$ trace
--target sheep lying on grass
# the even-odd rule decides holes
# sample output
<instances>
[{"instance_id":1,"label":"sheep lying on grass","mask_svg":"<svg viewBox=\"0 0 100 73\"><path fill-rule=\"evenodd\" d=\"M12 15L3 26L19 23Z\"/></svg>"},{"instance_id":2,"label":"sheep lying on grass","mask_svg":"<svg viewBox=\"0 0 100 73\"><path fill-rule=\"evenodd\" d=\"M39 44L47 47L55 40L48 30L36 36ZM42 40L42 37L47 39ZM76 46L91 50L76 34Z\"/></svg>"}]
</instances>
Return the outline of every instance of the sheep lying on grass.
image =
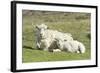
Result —
<instances>
[{"instance_id":1,"label":"sheep lying on grass","mask_svg":"<svg viewBox=\"0 0 100 73\"><path fill-rule=\"evenodd\" d=\"M37 30L36 34L37 40L37 48L40 48L46 51L48 51L52 49L53 51L54 48L58 48L57 44L55 43L55 39L58 38L62 38L64 40L68 41L72 41L73 39L71 35L72 34L67 33L63 33L56 30L52 30L48 29L48 27L44 24L40 24L42 25L38 25L36 26Z\"/></svg>"},{"instance_id":2,"label":"sheep lying on grass","mask_svg":"<svg viewBox=\"0 0 100 73\"><path fill-rule=\"evenodd\" d=\"M60 49L61 50L67 51L72 53L76 52L77 53L85 53L85 46L80 42L75 40L71 41L67 41L60 39L56 39L57 45Z\"/></svg>"}]
</instances>

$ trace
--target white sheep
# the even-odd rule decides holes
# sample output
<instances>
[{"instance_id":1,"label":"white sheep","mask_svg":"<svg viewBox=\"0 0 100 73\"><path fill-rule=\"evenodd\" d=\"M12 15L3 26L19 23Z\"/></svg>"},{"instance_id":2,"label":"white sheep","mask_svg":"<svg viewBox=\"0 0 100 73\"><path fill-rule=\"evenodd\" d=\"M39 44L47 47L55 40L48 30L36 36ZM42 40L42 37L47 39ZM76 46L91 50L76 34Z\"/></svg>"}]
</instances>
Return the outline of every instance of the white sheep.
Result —
<instances>
[{"instance_id":1,"label":"white sheep","mask_svg":"<svg viewBox=\"0 0 100 73\"><path fill-rule=\"evenodd\" d=\"M55 42L56 37L57 38L61 38L67 41L69 40L73 40L72 36L70 36L72 35L68 33L64 33L54 30L47 29L48 27L44 24L40 24L42 25L37 25L36 28L37 28L37 32L35 33L37 33L36 38L37 36L37 46L38 48L42 48L43 50L48 51L49 49L50 47L50 49L57 48L57 46Z\"/></svg>"},{"instance_id":2,"label":"white sheep","mask_svg":"<svg viewBox=\"0 0 100 73\"><path fill-rule=\"evenodd\" d=\"M70 41L65 41L61 39L56 39L57 45L59 49L60 47L60 51L61 50L67 51L72 53L74 52L79 53L85 53L85 46L80 42L76 40Z\"/></svg>"},{"instance_id":3,"label":"white sheep","mask_svg":"<svg viewBox=\"0 0 100 73\"><path fill-rule=\"evenodd\" d=\"M42 38L43 38L42 34L41 36L42 32L40 32L46 29L48 29L46 28L48 27L43 24L39 25L36 25L36 29L38 30L35 31L36 35L35 33L36 37L36 45L38 49L42 48L40 47Z\"/></svg>"}]
</instances>

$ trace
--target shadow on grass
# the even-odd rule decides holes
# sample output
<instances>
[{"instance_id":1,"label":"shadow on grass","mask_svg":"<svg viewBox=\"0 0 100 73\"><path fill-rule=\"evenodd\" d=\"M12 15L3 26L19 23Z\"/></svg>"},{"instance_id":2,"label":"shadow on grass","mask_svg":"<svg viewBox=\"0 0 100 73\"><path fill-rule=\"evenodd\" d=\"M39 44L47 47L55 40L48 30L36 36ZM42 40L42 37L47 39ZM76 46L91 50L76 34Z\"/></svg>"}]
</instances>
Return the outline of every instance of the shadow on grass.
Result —
<instances>
[{"instance_id":1,"label":"shadow on grass","mask_svg":"<svg viewBox=\"0 0 100 73\"><path fill-rule=\"evenodd\" d=\"M28 46L24 45L23 48L34 50L35 50L35 48Z\"/></svg>"}]
</instances>

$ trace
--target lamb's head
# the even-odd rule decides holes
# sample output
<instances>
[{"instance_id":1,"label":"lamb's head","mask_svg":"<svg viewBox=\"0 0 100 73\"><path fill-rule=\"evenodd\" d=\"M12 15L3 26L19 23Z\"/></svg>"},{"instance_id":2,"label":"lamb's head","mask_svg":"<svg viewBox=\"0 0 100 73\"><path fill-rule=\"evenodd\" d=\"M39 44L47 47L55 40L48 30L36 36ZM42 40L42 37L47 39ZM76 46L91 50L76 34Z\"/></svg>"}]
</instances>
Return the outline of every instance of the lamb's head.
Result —
<instances>
[{"instance_id":1,"label":"lamb's head","mask_svg":"<svg viewBox=\"0 0 100 73\"><path fill-rule=\"evenodd\" d=\"M40 24L42 25L36 25L36 27L38 31L39 36L42 38L44 38L45 34L45 32L47 29L48 27L44 24Z\"/></svg>"},{"instance_id":2,"label":"lamb's head","mask_svg":"<svg viewBox=\"0 0 100 73\"><path fill-rule=\"evenodd\" d=\"M56 41L58 48L62 49L63 48L64 40L62 39L56 38Z\"/></svg>"}]
</instances>

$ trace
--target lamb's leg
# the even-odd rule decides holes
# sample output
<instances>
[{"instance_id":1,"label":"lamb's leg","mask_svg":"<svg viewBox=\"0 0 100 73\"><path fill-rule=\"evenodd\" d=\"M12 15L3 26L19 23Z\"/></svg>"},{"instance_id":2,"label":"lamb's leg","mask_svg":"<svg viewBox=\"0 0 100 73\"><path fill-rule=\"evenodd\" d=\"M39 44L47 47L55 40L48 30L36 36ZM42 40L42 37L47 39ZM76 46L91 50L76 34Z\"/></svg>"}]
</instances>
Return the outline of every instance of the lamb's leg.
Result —
<instances>
[{"instance_id":1,"label":"lamb's leg","mask_svg":"<svg viewBox=\"0 0 100 73\"><path fill-rule=\"evenodd\" d=\"M59 49L53 49L53 52L61 52L61 50Z\"/></svg>"},{"instance_id":2,"label":"lamb's leg","mask_svg":"<svg viewBox=\"0 0 100 73\"><path fill-rule=\"evenodd\" d=\"M79 52L81 53L85 53L85 46L81 43L80 42L78 49L79 47Z\"/></svg>"},{"instance_id":3,"label":"lamb's leg","mask_svg":"<svg viewBox=\"0 0 100 73\"><path fill-rule=\"evenodd\" d=\"M76 53L80 53L79 49L77 52L76 50Z\"/></svg>"}]
</instances>

